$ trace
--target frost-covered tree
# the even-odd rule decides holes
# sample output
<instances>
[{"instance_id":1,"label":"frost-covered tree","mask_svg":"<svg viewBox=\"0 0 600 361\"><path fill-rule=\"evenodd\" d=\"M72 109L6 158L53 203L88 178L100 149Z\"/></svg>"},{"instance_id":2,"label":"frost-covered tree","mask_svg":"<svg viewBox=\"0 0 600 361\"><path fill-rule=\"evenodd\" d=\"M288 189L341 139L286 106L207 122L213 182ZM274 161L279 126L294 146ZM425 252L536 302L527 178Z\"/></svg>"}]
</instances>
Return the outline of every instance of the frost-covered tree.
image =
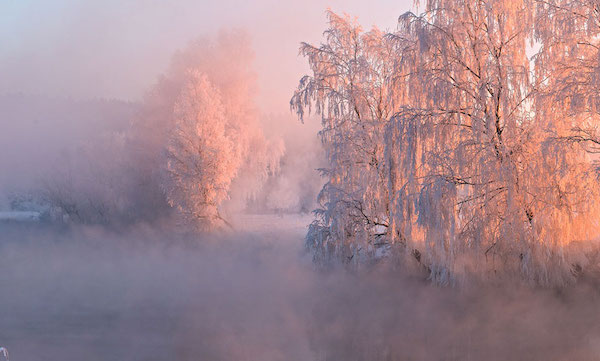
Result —
<instances>
[{"instance_id":1,"label":"frost-covered tree","mask_svg":"<svg viewBox=\"0 0 600 361\"><path fill-rule=\"evenodd\" d=\"M302 50L308 56L314 76L302 79L292 102L302 117L304 107L314 103L323 116L324 132L334 129L332 137L323 138L330 155L329 183L323 190L327 201L317 224L308 234L309 243L319 255L325 252L346 260L372 256L378 245L385 244L387 250L397 250L423 265L433 280L442 283L453 282L467 276L486 277L496 275L516 274L540 284L560 284L570 281L587 262L578 245L598 236L597 214L598 186L593 160L581 143L594 143L582 138L580 112L567 116L561 104L578 94L559 77L567 71L579 72L586 69L578 64L574 70L560 65L561 72L544 60L550 48L552 30L542 29L532 1L486 0L432 0L427 2L423 14L403 14L396 33L377 37L375 43L367 44L347 19L332 16L326 44L318 48L303 45ZM384 104L390 111L383 116L363 123L361 102L364 98L367 105ZM381 149L375 158L378 168L361 167L360 149ZM367 49L389 49L381 57L369 58ZM530 59L536 45L540 47L537 62ZM565 63L576 64L580 60L565 58ZM371 221L356 222L360 215ZM379 127L368 127L370 121Z\"/></svg>"},{"instance_id":2,"label":"frost-covered tree","mask_svg":"<svg viewBox=\"0 0 600 361\"><path fill-rule=\"evenodd\" d=\"M397 71L407 75L404 81L409 93L404 107L389 123L387 145L392 161L389 177L401 180L392 188L394 217L400 239L419 251L433 278L443 283L463 274L492 274L498 270L518 273L541 283L562 282L570 278L572 269L579 260L568 257L567 246L585 236L596 236L593 229L580 229L580 221L589 220L596 196L593 169L583 153L550 136L556 124L534 106L546 79L535 76L527 52L534 35L532 4L527 1L440 1L428 1L426 13L420 16L408 14L401 17L400 23L407 37L399 40L404 43Z\"/></svg>"},{"instance_id":3,"label":"frost-covered tree","mask_svg":"<svg viewBox=\"0 0 600 361\"><path fill-rule=\"evenodd\" d=\"M277 170L279 159L284 151L282 143L275 140L267 139L263 134L258 111L255 106L253 95L256 89L256 77L251 67L253 54L247 38L242 32L223 32L214 40L200 39L174 56L170 68L148 94L142 111L135 127L139 132L132 141L140 163L145 164L146 173L140 177L144 180L150 179L153 188L157 185L165 191L168 203L187 221L204 230L225 225L226 221L221 215L224 201L229 200L233 192L240 198L248 197L259 188L269 173Z\"/></svg>"},{"instance_id":4,"label":"frost-covered tree","mask_svg":"<svg viewBox=\"0 0 600 361\"><path fill-rule=\"evenodd\" d=\"M176 208L189 220L197 221L203 226L209 228L226 221L220 216L217 206L227 197L232 179L236 176L242 159L234 144L232 137L228 136L227 122L220 93L203 74L190 70L190 78L185 85L175 106L175 121L173 133L167 149L167 165L168 179L165 186L169 203Z\"/></svg>"},{"instance_id":5,"label":"frost-covered tree","mask_svg":"<svg viewBox=\"0 0 600 361\"><path fill-rule=\"evenodd\" d=\"M394 112L392 92L389 81L393 71L393 48L383 32L375 28L365 33L358 23L347 16L342 17L328 11L329 28L325 33L326 41L318 47L303 43L299 52L308 58L313 75L303 77L291 101L291 106L301 118L315 106L316 112L322 116L322 128L320 135L329 163L328 167L321 170L327 181L319 195L320 208L316 211L317 219L310 227L307 244L318 251L317 256L325 260L336 253L351 260L360 250L373 251L369 244L377 236L385 233L389 223L389 213L383 139L385 124Z\"/></svg>"}]
</instances>

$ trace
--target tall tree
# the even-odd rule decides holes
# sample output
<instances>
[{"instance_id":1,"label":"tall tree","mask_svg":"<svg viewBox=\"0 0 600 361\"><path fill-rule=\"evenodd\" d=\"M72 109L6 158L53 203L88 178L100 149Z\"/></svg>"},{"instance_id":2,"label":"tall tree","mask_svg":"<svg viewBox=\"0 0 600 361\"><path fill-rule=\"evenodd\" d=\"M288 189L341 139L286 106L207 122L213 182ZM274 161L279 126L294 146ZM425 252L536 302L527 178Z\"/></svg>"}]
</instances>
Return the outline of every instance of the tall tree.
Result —
<instances>
[{"instance_id":1,"label":"tall tree","mask_svg":"<svg viewBox=\"0 0 600 361\"><path fill-rule=\"evenodd\" d=\"M456 268L472 266L468 262L482 257L510 259L521 259L524 265L535 257L532 230L537 216L530 186L534 158L541 140L534 115L529 110L537 86L531 81L529 63L525 49L532 30L527 1L427 1L425 14L417 16L409 13L399 18L403 34L396 37L404 44L397 65L409 93L404 107L393 119L389 127L388 148L392 161L390 176L400 180L392 190L399 235L423 255L422 261L431 269L431 277L441 282L447 282L453 275L465 271ZM496 260L484 264L494 269Z\"/></svg>"},{"instance_id":2,"label":"tall tree","mask_svg":"<svg viewBox=\"0 0 600 361\"><path fill-rule=\"evenodd\" d=\"M586 154L553 136L565 123L537 105L548 82L532 65L527 53L536 29L530 1L428 1L426 14L420 16L406 15L400 19L412 45L405 48L399 70L407 75L406 86L414 94L390 124L390 151L401 165L397 177L410 176L403 185L393 190L401 233L414 248L420 249L434 279L445 282L460 274L493 274L498 270L517 273L542 284L563 283L571 279L580 259L569 248L574 242L595 236L598 230L592 223L597 192L594 169Z\"/></svg>"},{"instance_id":3,"label":"tall tree","mask_svg":"<svg viewBox=\"0 0 600 361\"><path fill-rule=\"evenodd\" d=\"M595 167L589 155L573 135L573 118L561 118L560 106L551 102L561 81L554 69L541 60L534 62L529 58L537 41L543 43L538 58L542 60L552 37L541 37L539 18L530 0L432 0L427 2L424 14L407 13L401 16L397 32L383 36L360 35L360 29L345 19L330 14L330 28L326 33L327 42L319 48L303 45L301 51L308 56L314 76L303 78L291 103L302 117L304 108L313 101L323 116L323 140L330 154L329 182L323 190L327 204L318 213L321 217L308 235L309 244L322 254L324 239L330 252L343 260L376 254L377 245L399 250L425 267L435 282L451 283L468 276L487 277L499 274L516 274L540 284L561 284L571 281L586 261L576 249L579 241L588 241L599 233L595 220L598 191ZM384 104L387 111L380 117L363 117L372 104ZM361 158L360 149L381 149L374 158ZM371 49L389 49L373 58Z\"/></svg>"},{"instance_id":4,"label":"tall tree","mask_svg":"<svg viewBox=\"0 0 600 361\"><path fill-rule=\"evenodd\" d=\"M335 255L343 255L346 259L357 261L360 254L375 252L371 244L376 235L385 233L389 223L389 209L385 171L383 137L385 124L394 111L389 80L393 70L391 58L393 54L392 44L385 38L385 33L375 28L365 33L356 21L347 16L340 16L328 11L329 28L325 33L326 42L317 47L303 42L300 53L308 58L313 75L303 77L290 103L301 119L314 105L322 121L321 139L329 161L329 167L321 170L327 181L319 195L320 208L316 211L318 218L310 227L307 243L309 247L317 249L317 258L327 259Z\"/></svg>"}]
</instances>

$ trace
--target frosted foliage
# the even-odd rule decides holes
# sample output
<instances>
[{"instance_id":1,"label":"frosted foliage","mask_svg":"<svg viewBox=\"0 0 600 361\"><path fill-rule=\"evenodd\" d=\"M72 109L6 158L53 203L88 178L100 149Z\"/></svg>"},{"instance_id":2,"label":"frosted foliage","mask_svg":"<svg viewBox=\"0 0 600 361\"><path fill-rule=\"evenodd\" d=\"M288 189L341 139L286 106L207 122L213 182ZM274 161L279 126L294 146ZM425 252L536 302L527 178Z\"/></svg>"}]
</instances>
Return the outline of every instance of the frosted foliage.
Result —
<instances>
[{"instance_id":1,"label":"frosted foliage","mask_svg":"<svg viewBox=\"0 0 600 361\"><path fill-rule=\"evenodd\" d=\"M210 83L205 75L191 71L189 79L175 105L175 126L170 143L167 148L167 169L170 180L166 184L167 197L171 205L177 207L188 219L199 220L203 226L210 227L222 220L216 207L228 196L228 190L232 180L236 175L241 163L241 153L234 145L233 139L226 134L226 122L224 109L219 91Z\"/></svg>"},{"instance_id":2,"label":"frosted foliage","mask_svg":"<svg viewBox=\"0 0 600 361\"><path fill-rule=\"evenodd\" d=\"M240 32L223 32L214 40L200 39L174 56L169 70L148 94L139 118L135 123L135 128L139 131L138 138L145 142L135 141L132 146L142 150L137 156L141 163L147 166L146 171L141 177L145 179L156 179L166 194L168 202L186 222L202 230L207 230L229 226L223 214L223 202L231 202L232 194L237 197L236 202L242 203L262 186L268 175L277 171L280 158L285 150L280 140L266 138L263 134L258 112L253 101L256 77L251 68L253 55L246 36Z\"/></svg>"},{"instance_id":3,"label":"frosted foliage","mask_svg":"<svg viewBox=\"0 0 600 361\"><path fill-rule=\"evenodd\" d=\"M579 15L537 1L470 1L440 0L427 2L424 14L406 13L400 17L398 31L384 35L376 29L365 33L353 20L330 13L330 27L326 32L326 42L318 48L304 44L300 52L307 56L314 75L303 78L291 102L301 118L313 105L323 118L322 140L328 153L330 167L323 172L328 180L320 195L323 207L316 211L317 217L306 239L319 260L336 259L345 262L375 259L382 255L395 255L424 269L435 282L452 284L470 278L482 279L518 276L527 281L546 285L571 283L589 263L587 253L594 245L599 231L597 221L598 187L594 153L597 149L596 126L596 70L586 65L598 61L597 47L589 46L575 59L568 59L566 45L560 45L564 56L555 56L558 27L568 21L575 35L569 49L574 49L586 39L595 44L599 36L590 31L590 21L568 20ZM532 61L528 52L536 43L540 46Z\"/></svg>"},{"instance_id":4,"label":"frosted foliage","mask_svg":"<svg viewBox=\"0 0 600 361\"><path fill-rule=\"evenodd\" d=\"M536 77L544 80L543 95L538 98L537 110L543 112L554 125L557 138L573 143L578 143L592 153L599 153L600 135L598 127L598 114L600 110L600 47L600 2L595 0L561 1L537 1L536 19L539 24L536 30L536 38L542 45L542 50L535 56L536 68Z\"/></svg>"},{"instance_id":5,"label":"frosted foliage","mask_svg":"<svg viewBox=\"0 0 600 361\"><path fill-rule=\"evenodd\" d=\"M371 238L389 226L389 213L383 139L384 129L387 120L395 111L390 96L393 90L386 81L393 75L392 44L384 37L385 33L375 29L365 33L357 23L348 17L341 17L329 11L330 28L325 32L326 42L319 47L303 43L300 52L307 57L314 75L303 78L290 104L301 118L314 105L322 117L322 129L320 134L329 162L329 167L321 170L328 180L319 195L321 208L317 210L318 219L311 225L307 241L309 246L316 248L318 258L327 260L332 254L338 254L349 260L358 261L360 257L354 257L363 251L374 255L375 249L369 244Z\"/></svg>"}]
</instances>

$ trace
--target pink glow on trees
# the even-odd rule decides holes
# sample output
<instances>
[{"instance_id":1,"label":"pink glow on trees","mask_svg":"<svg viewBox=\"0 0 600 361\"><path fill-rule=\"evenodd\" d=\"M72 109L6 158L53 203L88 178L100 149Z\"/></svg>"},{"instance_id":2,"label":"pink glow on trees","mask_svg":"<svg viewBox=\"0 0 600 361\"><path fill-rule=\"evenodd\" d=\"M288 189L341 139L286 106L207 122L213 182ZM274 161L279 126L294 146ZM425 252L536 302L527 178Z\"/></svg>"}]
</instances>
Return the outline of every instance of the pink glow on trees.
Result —
<instances>
[{"instance_id":1,"label":"pink glow on trees","mask_svg":"<svg viewBox=\"0 0 600 361\"><path fill-rule=\"evenodd\" d=\"M192 70L175 106L175 128L172 133L167 149L167 166L168 180L164 183L170 205L177 208L188 220L197 221L204 226L209 228L225 220L220 216L217 206L227 198L232 179L236 176L242 160L233 140L227 134L225 113L220 93L210 82L205 75Z\"/></svg>"},{"instance_id":2,"label":"pink glow on trees","mask_svg":"<svg viewBox=\"0 0 600 361\"><path fill-rule=\"evenodd\" d=\"M318 251L317 256L323 260L335 252L351 260L359 250L367 251L368 244L359 240L370 240L389 226L390 212L388 200L383 138L385 125L394 111L392 94L393 88L388 81L393 74L393 45L380 30L376 29L366 32L351 18L338 16L329 10L328 15L330 27L325 33L326 42L319 47L303 43L299 52L307 57L314 75L303 77L291 101L291 106L301 118L314 105L322 117L322 128L320 135L331 166L321 171L328 180L319 196L322 208L317 211L317 220L310 226L308 243Z\"/></svg>"},{"instance_id":3,"label":"pink glow on trees","mask_svg":"<svg viewBox=\"0 0 600 361\"><path fill-rule=\"evenodd\" d=\"M575 60L565 67L566 57L547 56L555 32L537 19L533 1L470 1L431 0L421 15L408 13L401 16L397 32L385 35L376 29L365 33L354 21L331 13L325 43L319 47L302 44L301 53L307 56L314 75L303 78L290 104L301 118L313 105L322 116L322 138L331 165L324 173L328 180L321 193L322 206L306 240L319 259L333 258L352 263L375 258L382 253L403 254L402 258L425 267L433 281L452 284L466 277L486 278L515 273L538 284L564 284L572 280L589 262L581 248L598 236L597 207L599 196L595 163L583 143L595 145L591 129L584 126L582 111L562 109L568 92L556 91L565 80L560 74L589 72L583 61ZM535 40L542 44L537 62L530 61L528 52ZM595 34L585 33L593 41Z\"/></svg>"},{"instance_id":4,"label":"pink glow on trees","mask_svg":"<svg viewBox=\"0 0 600 361\"><path fill-rule=\"evenodd\" d=\"M280 141L267 139L263 134L253 95L256 91L256 77L251 68L253 53L243 32L221 33L214 42L202 38L174 56L170 69L148 95L140 118L137 123L138 135L135 144L139 144L139 157L148 165L148 175L164 190L169 204L178 211L184 220L200 229L205 230L224 227L227 223L219 210L224 202L230 199L233 188L244 189L236 194L245 198L258 189L269 173L276 171L284 148Z\"/></svg>"}]
</instances>

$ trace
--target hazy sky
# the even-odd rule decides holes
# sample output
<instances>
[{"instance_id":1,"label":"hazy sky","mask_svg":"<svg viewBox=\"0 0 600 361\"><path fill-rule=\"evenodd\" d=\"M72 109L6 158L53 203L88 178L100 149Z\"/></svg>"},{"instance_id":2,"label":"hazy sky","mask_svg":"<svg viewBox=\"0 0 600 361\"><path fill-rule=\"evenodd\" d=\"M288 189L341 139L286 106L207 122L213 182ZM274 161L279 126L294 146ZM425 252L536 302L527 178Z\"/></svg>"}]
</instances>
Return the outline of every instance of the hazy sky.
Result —
<instances>
[{"instance_id":1,"label":"hazy sky","mask_svg":"<svg viewBox=\"0 0 600 361\"><path fill-rule=\"evenodd\" d=\"M412 0L309 0L305 1L249 0L221 0L217 1L187 0L172 1L162 0L113 0L93 1L71 0L1 0L0 8L0 93L20 92L80 98L101 97L137 100L161 72L165 69L174 50L184 47L189 41L199 36L213 34L219 30L233 27L245 29L251 35L256 53L255 65L260 81L259 104L267 111L287 111L287 102L299 78L307 69L306 60L297 56L300 41L318 42L325 27L325 11L328 7L337 12L345 12L357 17L366 29L374 25L384 29L394 28L398 16L410 8Z\"/></svg>"}]
</instances>

